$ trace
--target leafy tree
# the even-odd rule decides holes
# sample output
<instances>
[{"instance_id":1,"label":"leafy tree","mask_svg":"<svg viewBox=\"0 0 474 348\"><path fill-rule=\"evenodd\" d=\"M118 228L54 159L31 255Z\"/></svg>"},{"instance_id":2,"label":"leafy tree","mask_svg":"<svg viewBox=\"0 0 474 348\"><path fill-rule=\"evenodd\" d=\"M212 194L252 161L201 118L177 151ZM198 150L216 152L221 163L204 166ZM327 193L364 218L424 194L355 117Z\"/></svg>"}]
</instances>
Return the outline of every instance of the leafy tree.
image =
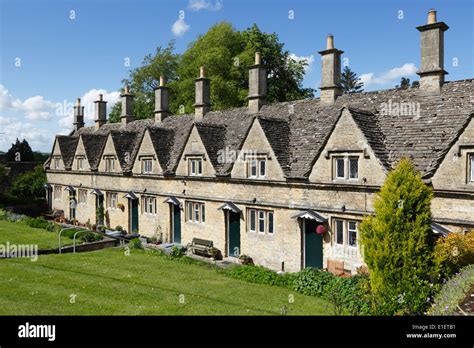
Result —
<instances>
[{"instance_id":1,"label":"leafy tree","mask_svg":"<svg viewBox=\"0 0 474 348\"><path fill-rule=\"evenodd\" d=\"M22 142L21 143L17 137L15 144L12 144L11 148L8 150L7 155L7 161L13 162L18 160L23 162L28 161L33 161L34 159L33 151L32 150L28 143L24 138ZM16 155L19 153L19 157Z\"/></svg>"},{"instance_id":2,"label":"leafy tree","mask_svg":"<svg viewBox=\"0 0 474 348\"><path fill-rule=\"evenodd\" d=\"M13 182L11 186L8 191L11 194L22 200L26 201L43 200L45 196L45 193L43 185L46 183L46 176L43 169L42 165L39 165L34 168L34 170L23 174L17 177Z\"/></svg>"},{"instance_id":3,"label":"leafy tree","mask_svg":"<svg viewBox=\"0 0 474 348\"><path fill-rule=\"evenodd\" d=\"M395 169L390 173L375 200L375 215L365 218L360 226L361 242L363 246L364 258L370 272L370 281L373 294L373 306L376 314L422 314L427 304L427 299L430 295L431 289L429 284L433 281L434 265L434 244L431 223L430 203L432 196L431 189L422 182L421 175L415 171L414 165L408 159L402 159Z\"/></svg>"},{"instance_id":4,"label":"leafy tree","mask_svg":"<svg viewBox=\"0 0 474 348\"><path fill-rule=\"evenodd\" d=\"M405 77L402 77L399 85L396 86L397 89L408 89L410 86L410 79Z\"/></svg>"},{"instance_id":5,"label":"leafy tree","mask_svg":"<svg viewBox=\"0 0 474 348\"><path fill-rule=\"evenodd\" d=\"M211 87L211 102L213 110L218 110L245 105L248 92L248 67L254 63L254 56L256 51L260 51L268 73L268 94L267 99L271 102L309 98L314 95L314 90L310 88L302 88L302 82L307 62L291 58L289 52L284 49L276 34L268 34L263 32L255 25L241 32L237 31L228 22L221 22L210 28L207 33L198 37L182 55L175 54L172 41L166 48L159 47L154 55L146 56L141 66L131 71L129 78L122 81L124 85L128 84L135 95L135 113L137 119L153 117L154 101L154 88L158 85L159 75L165 75L168 81L167 85L170 89L170 109L173 114L184 113L192 113L194 109L195 80L198 76L200 66L206 66L206 76L212 80ZM120 118L120 103L116 103L109 116L109 122L117 122Z\"/></svg>"},{"instance_id":6,"label":"leafy tree","mask_svg":"<svg viewBox=\"0 0 474 348\"><path fill-rule=\"evenodd\" d=\"M412 81L411 86L411 88L415 88L419 87L419 81Z\"/></svg>"},{"instance_id":7,"label":"leafy tree","mask_svg":"<svg viewBox=\"0 0 474 348\"><path fill-rule=\"evenodd\" d=\"M346 66L343 71L341 77L341 84L343 91L343 93L347 94L348 93L359 93L363 91L363 84L360 79L355 72L354 72L347 66Z\"/></svg>"}]
</instances>

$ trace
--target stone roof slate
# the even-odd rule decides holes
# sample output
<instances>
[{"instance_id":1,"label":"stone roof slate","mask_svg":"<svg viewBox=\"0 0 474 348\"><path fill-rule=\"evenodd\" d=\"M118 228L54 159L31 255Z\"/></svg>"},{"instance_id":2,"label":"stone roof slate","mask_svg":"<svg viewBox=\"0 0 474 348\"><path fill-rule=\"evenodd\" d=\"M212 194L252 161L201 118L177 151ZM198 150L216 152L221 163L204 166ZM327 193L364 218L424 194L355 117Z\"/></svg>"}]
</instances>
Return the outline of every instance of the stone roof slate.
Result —
<instances>
[{"instance_id":1,"label":"stone roof slate","mask_svg":"<svg viewBox=\"0 0 474 348\"><path fill-rule=\"evenodd\" d=\"M433 175L444 156L471 119L474 111L474 79L447 82L443 85L441 94L434 96L421 96L419 88L411 88L404 90L395 89L342 95L333 106L322 106L318 99L294 101L264 105L258 113L251 115L246 107L208 112L197 125L199 133L219 175L229 175L233 163L216 163L216 154L219 148L239 151L256 116L259 118L267 138L284 170L285 174L288 178L303 179L307 178L315 161L320 155L341 114L342 108L347 107L379 160L387 169L391 169L402 157L412 158L416 167L426 177ZM173 174L181 155L194 123L194 115L168 116L159 126L151 119L133 121L125 127L120 124L107 124L96 130L92 127L85 127L71 134L70 139L60 141L77 145L78 134L89 134L96 135L112 133L131 133L118 138L121 157L126 151L131 151L132 155L126 169L131 170L145 129L164 128L166 136L159 138L160 131L156 132L158 138L154 140L155 150L160 149L160 162L167 163L162 169L168 174ZM384 110L390 105L403 105L414 105L419 112L411 115L384 114ZM70 156L68 146L61 146L61 150L66 159ZM94 153L99 153L98 144Z\"/></svg>"}]
</instances>

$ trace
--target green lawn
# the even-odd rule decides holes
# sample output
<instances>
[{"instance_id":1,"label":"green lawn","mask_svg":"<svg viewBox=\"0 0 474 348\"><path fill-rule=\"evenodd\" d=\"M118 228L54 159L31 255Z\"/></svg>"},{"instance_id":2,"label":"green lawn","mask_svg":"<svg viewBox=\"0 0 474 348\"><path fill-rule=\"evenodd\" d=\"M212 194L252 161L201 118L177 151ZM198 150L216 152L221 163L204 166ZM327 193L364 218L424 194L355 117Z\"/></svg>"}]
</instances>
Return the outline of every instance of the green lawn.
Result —
<instances>
[{"instance_id":1,"label":"green lawn","mask_svg":"<svg viewBox=\"0 0 474 348\"><path fill-rule=\"evenodd\" d=\"M58 248L58 236L56 232L51 232L41 229L33 228L19 222L9 222L4 220L0 220L0 244L4 245L8 242L11 244L34 244L38 245L38 249L45 249ZM67 245L73 243L72 239L65 237L61 237L62 245Z\"/></svg>"},{"instance_id":2,"label":"green lawn","mask_svg":"<svg viewBox=\"0 0 474 348\"><path fill-rule=\"evenodd\" d=\"M286 305L289 309L288 315L331 315L332 311L328 303L322 299L298 294L285 288L249 283L224 276L211 267L195 264L188 264L148 253L141 250L132 250L128 257L120 247L85 253L40 256L36 262L25 259L0 259L0 273L2 277L0 284L0 315L280 315L282 307ZM289 295L293 295L294 303L289 303ZM71 296L75 296L75 303L70 303Z\"/></svg>"}]
</instances>

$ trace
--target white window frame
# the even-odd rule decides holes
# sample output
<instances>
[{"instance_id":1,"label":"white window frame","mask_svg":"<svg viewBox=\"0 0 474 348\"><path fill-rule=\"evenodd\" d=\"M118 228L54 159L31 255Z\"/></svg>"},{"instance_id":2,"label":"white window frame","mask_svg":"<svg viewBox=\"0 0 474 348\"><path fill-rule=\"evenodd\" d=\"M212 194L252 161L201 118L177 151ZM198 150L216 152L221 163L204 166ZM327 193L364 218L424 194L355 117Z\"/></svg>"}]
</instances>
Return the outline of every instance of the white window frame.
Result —
<instances>
[{"instance_id":1,"label":"white window frame","mask_svg":"<svg viewBox=\"0 0 474 348\"><path fill-rule=\"evenodd\" d=\"M186 201L186 221L190 223L194 223L203 224L205 223L205 203L201 202L190 201Z\"/></svg>"},{"instance_id":2,"label":"white window frame","mask_svg":"<svg viewBox=\"0 0 474 348\"><path fill-rule=\"evenodd\" d=\"M334 162L335 178L338 179L346 179L346 162L344 157L340 156L336 156L332 158L334 158ZM338 162L341 161L342 161L343 166L342 170L343 172L341 177L339 174L339 169Z\"/></svg>"},{"instance_id":3,"label":"white window frame","mask_svg":"<svg viewBox=\"0 0 474 348\"><path fill-rule=\"evenodd\" d=\"M255 179L257 178L262 179L266 177L267 169L267 167L266 158L249 158L247 162L247 177L250 178Z\"/></svg>"},{"instance_id":4,"label":"white window frame","mask_svg":"<svg viewBox=\"0 0 474 348\"><path fill-rule=\"evenodd\" d=\"M109 209L117 209L118 205L118 193L112 192L106 192L106 207Z\"/></svg>"},{"instance_id":5,"label":"white window frame","mask_svg":"<svg viewBox=\"0 0 474 348\"><path fill-rule=\"evenodd\" d=\"M77 159L77 170L84 170L85 158L84 156L79 156L75 159Z\"/></svg>"},{"instance_id":6,"label":"white window frame","mask_svg":"<svg viewBox=\"0 0 474 348\"><path fill-rule=\"evenodd\" d=\"M115 158L112 156L106 156L108 157L104 157L105 163L105 171L108 172L113 172L115 169Z\"/></svg>"},{"instance_id":7,"label":"white window frame","mask_svg":"<svg viewBox=\"0 0 474 348\"><path fill-rule=\"evenodd\" d=\"M60 169L60 163L61 157L54 157L53 160L53 166L55 170Z\"/></svg>"},{"instance_id":8,"label":"white window frame","mask_svg":"<svg viewBox=\"0 0 474 348\"><path fill-rule=\"evenodd\" d=\"M142 160L142 174L151 174L153 170L153 159L151 158L145 158L143 159Z\"/></svg>"},{"instance_id":9,"label":"white window frame","mask_svg":"<svg viewBox=\"0 0 474 348\"><path fill-rule=\"evenodd\" d=\"M359 157L349 157L348 160L348 174L349 180L358 180L359 178ZM354 162L354 160L357 165L357 171L356 173L357 175L353 177L351 171L351 162Z\"/></svg>"},{"instance_id":10,"label":"white window frame","mask_svg":"<svg viewBox=\"0 0 474 348\"><path fill-rule=\"evenodd\" d=\"M469 153L468 156L468 164L469 168L468 172L469 176L469 181L470 183L474 183L474 153Z\"/></svg>"},{"instance_id":11,"label":"white window frame","mask_svg":"<svg viewBox=\"0 0 474 348\"><path fill-rule=\"evenodd\" d=\"M87 190L85 189L78 189L78 204L87 204Z\"/></svg>"},{"instance_id":12,"label":"white window frame","mask_svg":"<svg viewBox=\"0 0 474 348\"><path fill-rule=\"evenodd\" d=\"M334 229L334 244L337 245L357 249L358 247L358 242L359 232L358 230L359 222L355 220L336 218L333 223ZM339 243L338 232L338 222L342 228L342 243ZM350 242L350 234L355 232L356 236L355 241L355 245L350 245L349 240ZM355 228L350 228L351 223L355 224Z\"/></svg>"},{"instance_id":13,"label":"white window frame","mask_svg":"<svg viewBox=\"0 0 474 348\"><path fill-rule=\"evenodd\" d=\"M142 214L151 215L156 215L157 213L157 202L156 197L150 196L142 196L141 199L141 210Z\"/></svg>"},{"instance_id":14,"label":"white window frame","mask_svg":"<svg viewBox=\"0 0 474 348\"><path fill-rule=\"evenodd\" d=\"M189 176L202 176L203 168L203 159L201 158L188 158L188 172Z\"/></svg>"},{"instance_id":15,"label":"white window frame","mask_svg":"<svg viewBox=\"0 0 474 348\"><path fill-rule=\"evenodd\" d=\"M269 235L274 236L276 227L275 224L275 215L273 210L264 210L252 208L247 208L247 228L248 232L255 233L262 235ZM261 229L261 223L263 223L263 232ZM272 221L271 228L270 227L270 220Z\"/></svg>"}]
</instances>

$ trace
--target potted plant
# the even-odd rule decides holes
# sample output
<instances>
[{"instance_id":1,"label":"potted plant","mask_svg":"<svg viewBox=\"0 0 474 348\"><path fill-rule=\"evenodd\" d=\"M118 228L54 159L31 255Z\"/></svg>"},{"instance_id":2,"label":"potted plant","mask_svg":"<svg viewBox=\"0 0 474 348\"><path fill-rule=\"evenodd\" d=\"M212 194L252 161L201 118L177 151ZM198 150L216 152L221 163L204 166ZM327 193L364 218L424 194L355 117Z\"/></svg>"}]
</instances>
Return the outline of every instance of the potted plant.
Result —
<instances>
[{"instance_id":1,"label":"potted plant","mask_svg":"<svg viewBox=\"0 0 474 348\"><path fill-rule=\"evenodd\" d=\"M240 263L243 265L253 265L253 259L250 257L246 255L240 255L239 258Z\"/></svg>"}]
</instances>

